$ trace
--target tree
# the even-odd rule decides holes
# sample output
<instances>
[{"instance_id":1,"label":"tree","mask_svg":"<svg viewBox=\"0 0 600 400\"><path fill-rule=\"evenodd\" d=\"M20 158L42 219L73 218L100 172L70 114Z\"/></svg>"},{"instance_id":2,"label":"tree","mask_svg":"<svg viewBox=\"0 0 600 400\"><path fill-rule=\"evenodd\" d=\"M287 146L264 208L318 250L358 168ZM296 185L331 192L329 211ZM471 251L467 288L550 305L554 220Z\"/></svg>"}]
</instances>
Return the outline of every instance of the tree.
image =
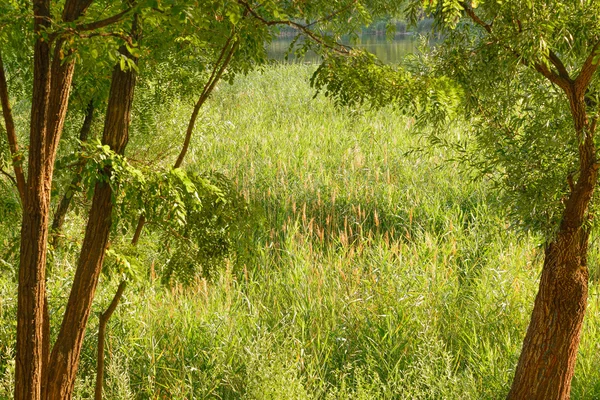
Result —
<instances>
[{"instance_id":1,"label":"tree","mask_svg":"<svg viewBox=\"0 0 600 400\"><path fill-rule=\"evenodd\" d=\"M371 18L365 3L352 0L337 2L318 0L300 3L292 1L258 3L250 2L151 0L117 2L104 0L35 0L31 3L23 0L9 0L0 4L0 49L2 57L0 64L0 97L14 175L13 179L23 205L19 261L15 399L69 399L72 395L84 335L114 221L118 216L115 200L124 189L122 173L138 177L140 172L130 167L123 155L127 144L136 84L140 81L166 82L166 90L200 92L175 170L161 175L178 180L192 198L195 187L178 167L182 164L199 110L221 78L229 80L266 60L265 44L277 33L277 26L292 26L309 39L304 46L346 51L335 43L342 31L352 31ZM90 90L99 98L105 92L107 104L101 145L95 146L99 161L88 165L81 181L92 196L85 233L69 298L55 342L51 343L51 324L46 295L46 271L53 178L57 163L57 154L65 124L73 85L86 88L103 87L101 76L111 75L110 86L103 91ZM14 124L11 109L11 94L7 74L32 87L28 146L18 147L19 134ZM133 238L138 238L144 218L150 218L149 211L163 212L164 208L139 203L132 211L142 216ZM57 227L69 203L68 196L57 212ZM88 98L75 108L82 109L100 99ZM374 11L386 13L381 2ZM88 72L88 76L76 74L77 69ZM129 192L129 197L145 197ZM26 148L27 157L23 156L21 148ZM174 198L180 198L177 188Z\"/></svg>"},{"instance_id":2,"label":"tree","mask_svg":"<svg viewBox=\"0 0 600 400\"><path fill-rule=\"evenodd\" d=\"M475 140L469 144L465 159L501 185L515 222L545 235L546 241L543 267L537 296L508 399L568 399L574 370L588 293L587 251L593 214L591 209L598 178L597 148L595 134L598 118L598 80L596 72L600 61L600 30L596 22L600 14L600 7L595 2L517 1L484 1L455 1L407 2L406 12L414 19L424 12L434 17L438 28L444 35L443 41L430 56L423 56L421 61L397 70L378 64L363 54L353 59L333 58L325 63L313 78L313 82L343 103L366 101L380 106L390 101L422 114L435 115L433 121L448 123L448 110L461 113L471 124ZM369 76L369 84L362 83Z\"/></svg>"}]
</instances>

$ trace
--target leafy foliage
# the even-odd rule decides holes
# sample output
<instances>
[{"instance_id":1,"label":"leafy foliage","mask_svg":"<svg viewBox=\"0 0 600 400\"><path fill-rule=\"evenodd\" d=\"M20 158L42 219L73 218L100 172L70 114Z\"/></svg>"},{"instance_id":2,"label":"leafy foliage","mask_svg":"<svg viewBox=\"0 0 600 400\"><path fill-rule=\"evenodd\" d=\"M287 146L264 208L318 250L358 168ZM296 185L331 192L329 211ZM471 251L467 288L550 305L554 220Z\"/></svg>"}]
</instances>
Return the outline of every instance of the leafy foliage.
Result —
<instances>
[{"instance_id":1,"label":"leafy foliage","mask_svg":"<svg viewBox=\"0 0 600 400\"><path fill-rule=\"evenodd\" d=\"M550 73L574 76L589 57L598 57L596 49L600 39L600 32L590 16L600 14L600 8L592 2L571 3L548 1L487 1L469 2L440 0L430 2L408 1L405 10L415 23L424 13L434 18L437 30L443 33L443 40L435 45L431 52L407 61L394 70L361 53L354 53L347 57L332 57L323 63L313 78L313 85L346 106L365 102L377 108L392 104L417 115L417 119L434 127L433 142L450 146L456 151L454 156L494 182L515 224L551 237L557 228L571 184L578 179L580 137L576 134L568 99L560 88L548 79ZM599 80L594 76L586 93L590 118L595 118ZM469 135L453 143L445 133L451 123L470 126Z\"/></svg>"},{"instance_id":2,"label":"leafy foliage","mask_svg":"<svg viewBox=\"0 0 600 400\"><path fill-rule=\"evenodd\" d=\"M179 282L189 283L199 276L210 277L230 255L232 245L242 230L246 211L245 202L225 176L218 173L203 174L187 173L180 168L165 170L134 167L126 158L111 151L109 147L93 141L83 145L83 152L72 157L85 161L82 172L83 187L88 188L88 197L93 193L93 188L98 184L108 184L113 187L115 211L113 217L117 223L113 226L114 234L131 232L136 229L139 216L144 215L147 228L162 245L158 252L164 283ZM109 273L121 272L131 277L144 273L136 259L136 249L125 241L120 245L113 246L109 253L116 271L105 271Z\"/></svg>"},{"instance_id":3,"label":"leafy foliage","mask_svg":"<svg viewBox=\"0 0 600 400\"><path fill-rule=\"evenodd\" d=\"M445 77L433 77L415 70L411 71L411 66L407 64L397 68L385 65L368 52L354 50L349 57L330 54L313 74L310 84L319 91L323 91L327 97L332 97L338 105L349 106L356 106L366 103L378 109L390 105L401 108L407 115L416 115L420 120L435 121L440 125L455 114L462 97L460 89Z\"/></svg>"}]
</instances>

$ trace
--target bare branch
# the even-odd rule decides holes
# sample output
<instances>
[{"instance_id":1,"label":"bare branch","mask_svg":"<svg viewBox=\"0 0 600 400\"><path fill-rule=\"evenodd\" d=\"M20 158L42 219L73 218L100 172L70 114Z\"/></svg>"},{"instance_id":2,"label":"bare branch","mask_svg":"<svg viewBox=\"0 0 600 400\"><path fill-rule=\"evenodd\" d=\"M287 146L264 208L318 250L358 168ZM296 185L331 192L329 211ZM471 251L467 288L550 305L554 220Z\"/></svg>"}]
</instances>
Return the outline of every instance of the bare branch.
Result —
<instances>
[{"instance_id":1,"label":"bare branch","mask_svg":"<svg viewBox=\"0 0 600 400\"><path fill-rule=\"evenodd\" d=\"M18 189L18 185L16 179L6 171L2 168L0 166L0 173L7 177Z\"/></svg>"},{"instance_id":2,"label":"bare branch","mask_svg":"<svg viewBox=\"0 0 600 400\"><path fill-rule=\"evenodd\" d=\"M328 43L319 35L309 29L310 25L306 26L290 20L268 20L259 15L245 0L238 0L238 3L244 6L249 13L255 18L268 26L285 25L296 28L317 43L324 47L341 54L349 54L350 52L347 46L339 44L335 46Z\"/></svg>"},{"instance_id":3,"label":"bare branch","mask_svg":"<svg viewBox=\"0 0 600 400\"><path fill-rule=\"evenodd\" d=\"M75 30L80 31L87 31L99 29L123 20L133 9L130 7L119 13L105 19L89 23L84 24L80 24L75 27Z\"/></svg>"},{"instance_id":4,"label":"bare branch","mask_svg":"<svg viewBox=\"0 0 600 400\"><path fill-rule=\"evenodd\" d=\"M200 109L212 92L231 60L233 55L237 49L239 42L235 38L235 30L228 39L223 47L209 79L205 85L204 89L194 107L194 109L187 128L185 140L180 153L174 165L174 169L180 167L187 152L197 117Z\"/></svg>"},{"instance_id":5,"label":"bare branch","mask_svg":"<svg viewBox=\"0 0 600 400\"><path fill-rule=\"evenodd\" d=\"M26 187L23 169L22 168L21 157L19 154L19 149L16 132L9 99L7 80L5 75L3 61L0 53L0 102L5 122L7 137L13 162L13 167L16 179L15 183L18 189L21 202L24 205L25 197L25 191Z\"/></svg>"}]
</instances>

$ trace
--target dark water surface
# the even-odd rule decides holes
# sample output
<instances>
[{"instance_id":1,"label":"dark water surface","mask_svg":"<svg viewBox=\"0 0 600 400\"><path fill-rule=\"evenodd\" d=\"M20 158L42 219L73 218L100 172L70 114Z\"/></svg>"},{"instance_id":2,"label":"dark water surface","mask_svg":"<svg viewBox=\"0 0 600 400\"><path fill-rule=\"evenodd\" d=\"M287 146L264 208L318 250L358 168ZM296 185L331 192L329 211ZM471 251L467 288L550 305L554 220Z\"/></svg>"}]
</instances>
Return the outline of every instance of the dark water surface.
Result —
<instances>
[{"instance_id":1,"label":"dark water surface","mask_svg":"<svg viewBox=\"0 0 600 400\"><path fill-rule=\"evenodd\" d=\"M381 60L386 63L396 63L402 60L405 55L416 52L420 42L416 35L406 35L398 36L391 41L380 35L364 35L360 37L359 42L350 46L357 48L363 48L374 54ZM285 56L292 41L292 37L284 37L273 41L269 47L268 52L270 57L278 61L291 63L298 62L303 62L316 63L320 62L320 58L314 53L309 53L303 58L297 59L293 53L288 56L288 61L285 60Z\"/></svg>"}]
</instances>

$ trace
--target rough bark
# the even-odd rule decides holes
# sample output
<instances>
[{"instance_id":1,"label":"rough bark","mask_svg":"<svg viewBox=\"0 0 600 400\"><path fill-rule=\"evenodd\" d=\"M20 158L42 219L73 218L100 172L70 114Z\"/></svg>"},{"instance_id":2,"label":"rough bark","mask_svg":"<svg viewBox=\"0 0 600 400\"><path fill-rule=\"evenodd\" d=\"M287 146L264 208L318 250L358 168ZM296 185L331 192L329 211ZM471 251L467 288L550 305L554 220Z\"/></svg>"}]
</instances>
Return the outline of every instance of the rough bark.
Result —
<instances>
[{"instance_id":1,"label":"rough bark","mask_svg":"<svg viewBox=\"0 0 600 400\"><path fill-rule=\"evenodd\" d=\"M539 289L510 394L508 399L541 399L548 400L569 398L571 383L574 371L582 324L587 303L588 283L588 271L585 257L589 235L588 230L580 229L575 232L562 232L547 248Z\"/></svg>"},{"instance_id":2,"label":"rough bark","mask_svg":"<svg viewBox=\"0 0 600 400\"><path fill-rule=\"evenodd\" d=\"M71 399L84 335L107 246L112 219L112 187L106 182L98 182L95 187L91 210L73 284L58 337L53 347L49 362L51 366L47 380L47 390L44 397L46 400L55 399ZM113 72L102 142L110 147L114 152L122 154L128 141L128 133L135 82L135 71L131 70L123 71L118 64ZM104 174L109 177L111 173L110 168L106 168ZM120 49L125 55L127 50Z\"/></svg>"},{"instance_id":3,"label":"rough bark","mask_svg":"<svg viewBox=\"0 0 600 400\"><path fill-rule=\"evenodd\" d=\"M55 57L53 61L50 43L41 36L41 32L51 25L50 0L35 0L33 4L34 24L34 32L37 36L34 48L34 72L27 181L21 231L17 324L17 337L15 383L15 399L40 399L42 395L42 383L45 379L49 338L48 329L49 325L46 301L45 275L51 183L56 151L49 151L59 140L64 121L72 77L72 63L62 63L55 58L59 54L56 47L54 51ZM91 1L66 0L64 21L73 21L83 13Z\"/></svg>"},{"instance_id":4,"label":"rough bark","mask_svg":"<svg viewBox=\"0 0 600 400\"><path fill-rule=\"evenodd\" d=\"M45 277L48 199L44 186L46 157L44 152L47 124L45 112L48 106L50 82L50 49L48 43L38 37L34 46L34 76L31 113L28 178L21 232L18 296L16 365L15 378L15 399L40 400L43 364L43 335L45 292ZM49 0L36 0L34 4L34 30L37 34L48 25L47 19L50 15Z\"/></svg>"},{"instance_id":5,"label":"rough bark","mask_svg":"<svg viewBox=\"0 0 600 400\"><path fill-rule=\"evenodd\" d=\"M95 400L102 400L104 369L104 351L106 327L109 320L116 309L126 287L126 281L122 281L119 285L117 290L109 306L104 313L101 314L99 320L98 336L97 359L97 372L95 388Z\"/></svg>"},{"instance_id":6,"label":"rough bark","mask_svg":"<svg viewBox=\"0 0 600 400\"><path fill-rule=\"evenodd\" d=\"M583 93L577 89L577 85L573 84L567 93L570 103L576 131L580 140L579 151L579 177L565 204L565 208L559 230L555 238L547 245L539 289L512 386L507 399L514 400L520 399L543 400L567 400L570 396L571 382L573 377L583 320L587 304L589 273L587 263L587 254L589 238L589 229L587 223L589 205L598 179L598 168L594 138L596 121L588 122Z\"/></svg>"}]
</instances>

